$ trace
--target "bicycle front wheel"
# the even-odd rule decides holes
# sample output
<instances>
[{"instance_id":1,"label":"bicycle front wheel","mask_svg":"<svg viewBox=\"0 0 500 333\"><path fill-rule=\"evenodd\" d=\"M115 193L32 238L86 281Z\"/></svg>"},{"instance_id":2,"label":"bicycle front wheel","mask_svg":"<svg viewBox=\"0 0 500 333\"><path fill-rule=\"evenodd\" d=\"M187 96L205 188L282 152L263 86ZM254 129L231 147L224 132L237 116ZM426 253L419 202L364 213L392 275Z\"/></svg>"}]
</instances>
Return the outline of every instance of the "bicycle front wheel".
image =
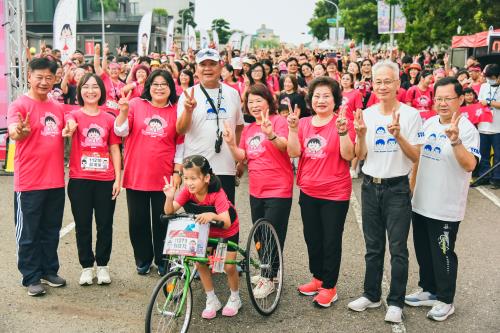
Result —
<instances>
[{"instance_id":1,"label":"bicycle front wheel","mask_svg":"<svg viewBox=\"0 0 500 333\"><path fill-rule=\"evenodd\" d=\"M187 332L192 314L192 293L190 285L181 272L177 271L173 271L164 276L158 283L153 291L147 310L146 316L145 331L147 333ZM187 283L187 288L184 292L184 288Z\"/></svg>"},{"instance_id":2,"label":"bicycle front wheel","mask_svg":"<svg viewBox=\"0 0 500 333\"><path fill-rule=\"evenodd\" d=\"M269 221L264 219L259 219L253 226L250 232L247 243L246 252L246 282L251 301L256 310L261 314L267 316L273 313L278 306L282 291L283 283L283 262L282 251L278 237L275 229Z\"/></svg>"}]
</instances>

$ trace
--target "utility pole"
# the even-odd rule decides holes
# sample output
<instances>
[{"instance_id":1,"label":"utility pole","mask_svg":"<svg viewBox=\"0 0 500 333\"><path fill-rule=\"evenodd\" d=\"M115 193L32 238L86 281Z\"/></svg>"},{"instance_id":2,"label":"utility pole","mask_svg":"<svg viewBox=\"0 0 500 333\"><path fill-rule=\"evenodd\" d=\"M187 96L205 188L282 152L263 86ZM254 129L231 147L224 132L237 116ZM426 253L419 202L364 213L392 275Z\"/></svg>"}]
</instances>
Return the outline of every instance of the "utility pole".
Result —
<instances>
[{"instance_id":1,"label":"utility pole","mask_svg":"<svg viewBox=\"0 0 500 333\"><path fill-rule=\"evenodd\" d=\"M336 38L336 46L338 49L339 41L339 9L337 5L338 4L336 4L330 0L325 0L325 2L332 4L336 9L336 34L335 32Z\"/></svg>"}]
</instances>

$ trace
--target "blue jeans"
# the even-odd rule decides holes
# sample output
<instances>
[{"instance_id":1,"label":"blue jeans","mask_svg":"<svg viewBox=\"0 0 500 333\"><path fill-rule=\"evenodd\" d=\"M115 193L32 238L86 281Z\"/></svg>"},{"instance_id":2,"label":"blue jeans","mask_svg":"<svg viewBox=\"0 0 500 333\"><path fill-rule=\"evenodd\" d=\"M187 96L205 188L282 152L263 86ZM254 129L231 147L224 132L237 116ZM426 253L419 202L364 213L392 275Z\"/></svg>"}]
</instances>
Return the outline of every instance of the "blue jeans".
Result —
<instances>
[{"instance_id":1,"label":"blue jeans","mask_svg":"<svg viewBox=\"0 0 500 333\"><path fill-rule=\"evenodd\" d=\"M479 174L480 176L491 168L490 157L491 147L494 151L494 161L493 165L496 165L500 160L500 133L494 134L484 134L480 133L480 148L481 160L479 164ZM491 183L500 184L500 167L497 167L490 175L486 176L486 179L489 179Z\"/></svg>"},{"instance_id":2,"label":"blue jeans","mask_svg":"<svg viewBox=\"0 0 500 333\"><path fill-rule=\"evenodd\" d=\"M381 184L372 183L371 177L365 175L362 186L362 224L366 247L366 253L365 257L366 269L364 283L364 296L373 302L379 302L382 293L381 286L384 267L384 258L387 233L391 258L391 271L390 288L387 300L388 305L392 305L403 308L408 274L408 254L407 241L411 220L411 207L408 177L404 176L391 179Z\"/></svg>"}]
</instances>

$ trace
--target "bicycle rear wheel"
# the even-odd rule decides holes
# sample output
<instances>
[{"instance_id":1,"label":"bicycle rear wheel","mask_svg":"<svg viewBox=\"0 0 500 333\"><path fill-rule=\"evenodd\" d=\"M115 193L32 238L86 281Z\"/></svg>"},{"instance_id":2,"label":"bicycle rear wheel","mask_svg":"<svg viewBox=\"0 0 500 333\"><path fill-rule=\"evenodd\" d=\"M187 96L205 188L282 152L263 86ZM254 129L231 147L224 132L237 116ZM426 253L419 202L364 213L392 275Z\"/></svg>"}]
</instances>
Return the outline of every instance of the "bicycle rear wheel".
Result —
<instances>
[{"instance_id":1,"label":"bicycle rear wheel","mask_svg":"<svg viewBox=\"0 0 500 333\"><path fill-rule=\"evenodd\" d=\"M261 314L267 316L272 314L278 306L282 291L283 283L283 262L282 251L276 231L270 222L264 219L259 219L253 226L250 232L247 242L245 263L246 265L246 282L251 301L256 310ZM261 278L273 281L272 287L264 294L256 291L258 284L262 282Z\"/></svg>"},{"instance_id":2,"label":"bicycle rear wheel","mask_svg":"<svg viewBox=\"0 0 500 333\"><path fill-rule=\"evenodd\" d=\"M164 276L157 284L151 296L146 315L145 333L187 332L192 314L192 293L190 284L188 282L187 292L184 303L182 301L186 279L180 271L173 271Z\"/></svg>"}]
</instances>

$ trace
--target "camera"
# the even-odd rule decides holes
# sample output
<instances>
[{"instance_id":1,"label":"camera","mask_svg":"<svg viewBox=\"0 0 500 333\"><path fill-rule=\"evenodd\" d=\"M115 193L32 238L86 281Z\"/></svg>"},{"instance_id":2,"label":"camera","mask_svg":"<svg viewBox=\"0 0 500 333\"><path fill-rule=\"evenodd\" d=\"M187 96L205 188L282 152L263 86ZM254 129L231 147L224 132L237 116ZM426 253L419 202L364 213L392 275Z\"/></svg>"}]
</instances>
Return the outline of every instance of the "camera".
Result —
<instances>
[{"instance_id":1,"label":"camera","mask_svg":"<svg viewBox=\"0 0 500 333\"><path fill-rule=\"evenodd\" d=\"M222 133L222 132L218 130L217 133L217 137L215 143L215 151L216 153L220 153L221 151L221 147L223 142Z\"/></svg>"}]
</instances>

